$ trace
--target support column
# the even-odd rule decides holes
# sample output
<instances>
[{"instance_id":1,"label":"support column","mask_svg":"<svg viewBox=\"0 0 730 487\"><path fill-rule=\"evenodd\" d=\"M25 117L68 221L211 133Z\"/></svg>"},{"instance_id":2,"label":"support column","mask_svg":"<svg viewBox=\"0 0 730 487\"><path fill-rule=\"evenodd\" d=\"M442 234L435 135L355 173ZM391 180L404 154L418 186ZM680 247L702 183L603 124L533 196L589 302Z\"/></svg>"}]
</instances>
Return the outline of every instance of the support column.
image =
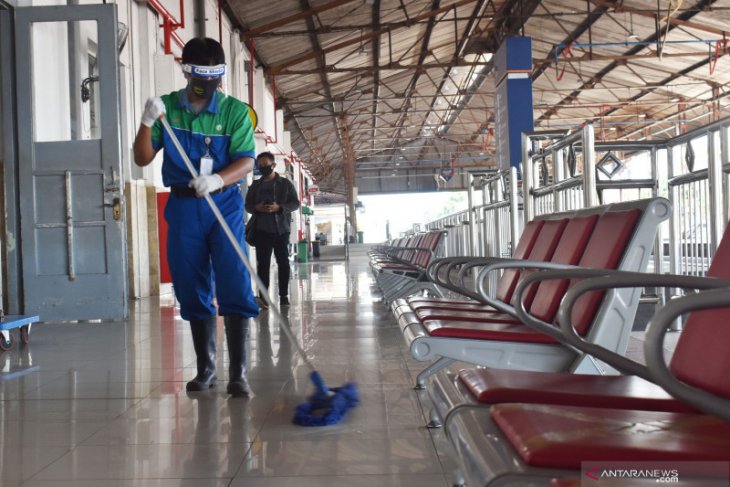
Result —
<instances>
[{"instance_id":1,"label":"support column","mask_svg":"<svg viewBox=\"0 0 730 487\"><path fill-rule=\"evenodd\" d=\"M339 116L339 126L342 140L345 152L345 156L344 175L346 204L348 208L348 220L353 230L353 233L356 237L357 227L357 217L355 209L356 200L355 202L355 154L351 142L346 118L343 116ZM349 237L346 234L346 239Z\"/></svg>"}]
</instances>

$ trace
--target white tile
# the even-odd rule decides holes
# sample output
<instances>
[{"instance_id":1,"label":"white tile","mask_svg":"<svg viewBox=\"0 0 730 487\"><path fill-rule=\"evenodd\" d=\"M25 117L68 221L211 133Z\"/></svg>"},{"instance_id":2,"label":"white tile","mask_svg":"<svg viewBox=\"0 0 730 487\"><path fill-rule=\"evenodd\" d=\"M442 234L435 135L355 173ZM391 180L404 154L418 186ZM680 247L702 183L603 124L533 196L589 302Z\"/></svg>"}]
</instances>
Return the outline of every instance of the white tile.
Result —
<instances>
[{"instance_id":1,"label":"white tile","mask_svg":"<svg viewBox=\"0 0 730 487\"><path fill-rule=\"evenodd\" d=\"M110 480L133 479L191 479L232 478L238 470L250 444L231 443L223 445L215 444L173 444L105 446L101 445L81 446L68 453L34 476L34 480Z\"/></svg>"},{"instance_id":2,"label":"white tile","mask_svg":"<svg viewBox=\"0 0 730 487\"><path fill-rule=\"evenodd\" d=\"M130 319L123 323L83 324L54 323L34 326L30 346L0 355L0 368L20 373L0 380L0 444L3 487L21 484L33 487L123 487L322 486L447 487L453 462L446 458L444 439L424 428L424 394L412 390L414 375L428 364L412 361L388 309L374 299L365 259L354 259L348 264L333 262L294 266L291 290L292 305L286 314L298 339L330 388L354 381L361 401L340 424L322 428L305 428L291 424L295 406L315 392L308 369L271 313L265 313L251 322L249 378L253 392L250 398L231 398L225 393L228 359L222 324L219 328L217 361L219 381L209 392L186 394L185 383L195 375L195 358L189 328L167 299L142 299L130 303Z\"/></svg>"},{"instance_id":3,"label":"white tile","mask_svg":"<svg viewBox=\"0 0 730 487\"><path fill-rule=\"evenodd\" d=\"M342 475L417 474L431 473L440 475L442 471L431 440L391 437L379 439L351 439L279 440L255 442L238 475L245 476L319 476Z\"/></svg>"}]
</instances>

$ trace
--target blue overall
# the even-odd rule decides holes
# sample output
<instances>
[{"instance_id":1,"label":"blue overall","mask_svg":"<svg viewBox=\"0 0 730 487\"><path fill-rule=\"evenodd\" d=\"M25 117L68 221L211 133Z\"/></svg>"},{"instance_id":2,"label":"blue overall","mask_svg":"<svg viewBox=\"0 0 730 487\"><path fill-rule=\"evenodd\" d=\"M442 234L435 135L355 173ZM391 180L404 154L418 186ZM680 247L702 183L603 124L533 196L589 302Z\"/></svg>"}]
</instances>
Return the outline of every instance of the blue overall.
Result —
<instances>
[{"instance_id":1,"label":"blue overall","mask_svg":"<svg viewBox=\"0 0 730 487\"><path fill-rule=\"evenodd\" d=\"M165 209L165 218L168 224L168 261L176 296L180 303L183 320L204 320L217 312L212 302L215 293L220 316L236 315L253 318L260 312L252 290L250 276L204 198L177 196L172 192ZM196 170L200 171L200 159L205 153L213 159L213 172L218 172L241 157L255 157L255 145L249 111L244 103L216 91L209 104L199 115L191 111L184 89L161 97L166 107L166 115L176 135ZM152 128L152 143L155 150L164 149L162 174L164 185L186 189L192 177L158 120ZM211 196L245 252L244 203L239 186L235 185Z\"/></svg>"},{"instance_id":2,"label":"blue overall","mask_svg":"<svg viewBox=\"0 0 730 487\"><path fill-rule=\"evenodd\" d=\"M181 305L181 317L186 320L201 320L217 312L212 303L215 290L220 315L241 315L247 317L258 316L259 310L252 290L250 277L239 257L225 234L206 201L202 198L178 197L171 194L165 209L165 218L168 223L168 260L176 295ZM211 195L247 256L248 252L244 237L245 233L243 218L243 199L238 186L234 186L222 193Z\"/></svg>"}]
</instances>

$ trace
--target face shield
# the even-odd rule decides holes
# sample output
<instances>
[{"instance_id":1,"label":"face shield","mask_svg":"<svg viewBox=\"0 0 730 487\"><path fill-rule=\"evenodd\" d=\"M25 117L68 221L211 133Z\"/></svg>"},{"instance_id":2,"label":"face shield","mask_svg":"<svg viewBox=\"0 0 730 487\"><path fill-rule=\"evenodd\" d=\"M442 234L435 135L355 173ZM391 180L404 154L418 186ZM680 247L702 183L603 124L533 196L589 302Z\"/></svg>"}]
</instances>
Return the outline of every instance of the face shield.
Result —
<instances>
[{"instance_id":1,"label":"face shield","mask_svg":"<svg viewBox=\"0 0 730 487\"><path fill-rule=\"evenodd\" d=\"M191 92L198 97L206 100L210 99L215 91L220 85L226 70L226 65L222 64L214 66L203 66L191 64L183 64L183 71L188 78Z\"/></svg>"}]
</instances>

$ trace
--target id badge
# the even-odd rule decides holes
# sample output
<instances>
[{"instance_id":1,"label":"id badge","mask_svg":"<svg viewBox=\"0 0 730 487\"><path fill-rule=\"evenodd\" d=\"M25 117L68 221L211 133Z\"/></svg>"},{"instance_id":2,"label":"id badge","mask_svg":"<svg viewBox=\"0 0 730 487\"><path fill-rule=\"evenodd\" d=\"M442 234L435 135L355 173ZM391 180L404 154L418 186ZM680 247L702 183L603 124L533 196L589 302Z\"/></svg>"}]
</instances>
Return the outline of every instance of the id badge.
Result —
<instances>
[{"instance_id":1,"label":"id badge","mask_svg":"<svg viewBox=\"0 0 730 487\"><path fill-rule=\"evenodd\" d=\"M200 175L211 175L213 172L213 159L209 156L203 156L200 160Z\"/></svg>"}]
</instances>

